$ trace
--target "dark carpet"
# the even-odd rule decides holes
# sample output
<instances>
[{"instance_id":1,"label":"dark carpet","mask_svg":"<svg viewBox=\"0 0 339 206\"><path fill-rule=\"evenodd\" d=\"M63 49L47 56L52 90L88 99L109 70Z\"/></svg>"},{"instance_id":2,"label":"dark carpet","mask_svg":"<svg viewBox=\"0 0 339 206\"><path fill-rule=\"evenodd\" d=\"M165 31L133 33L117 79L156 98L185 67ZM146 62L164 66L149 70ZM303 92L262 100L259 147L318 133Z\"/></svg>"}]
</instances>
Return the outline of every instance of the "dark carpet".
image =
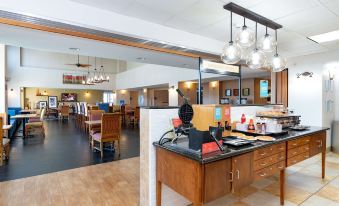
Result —
<instances>
[{"instance_id":1,"label":"dark carpet","mask_svg":"<svg viewBox=\"0 0 339 206\"><path fill-rule=\"evenodd\" d=\"M122 129L121 144L121 153L120 157L113 151L105 151L103 160L100 156L100 152L93 152L90 148L88 142L88 134L75 127L74 121L70 120L61 121L55 120L45 120L46 137L44 138L40 136L29 137L24 139L20 138L11 139L11 144L10 159L4 162L4 166L0 166L0 181L4 181L38 175L59 171L107 162L139 156L140 147L139 130L137 127L124 126Z\"/></svg>"}]
</instances>

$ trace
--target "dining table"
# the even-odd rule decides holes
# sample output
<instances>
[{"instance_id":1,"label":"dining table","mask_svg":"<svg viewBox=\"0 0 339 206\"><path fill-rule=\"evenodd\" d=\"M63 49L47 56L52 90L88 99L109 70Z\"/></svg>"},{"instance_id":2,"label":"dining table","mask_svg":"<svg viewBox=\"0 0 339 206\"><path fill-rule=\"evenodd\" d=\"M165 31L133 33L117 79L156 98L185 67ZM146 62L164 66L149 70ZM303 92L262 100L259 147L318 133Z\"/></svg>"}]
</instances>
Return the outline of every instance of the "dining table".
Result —
<instances>
[{"instance_id":1,"label":"dining table","mask_svg":"<svg viewBox=\"0 0 339 206\"><path fill-rule=\"evenodd\" d=\"M19 115L11 116L11 118L16 119L18 119L22 121L23 125L23 133L22 137L25 138L25 129L26 123L29 118L33 118L38 117L38 114L17 114ZM19 137L21 136L16 136Z\"/></svg>"}]
</instances>

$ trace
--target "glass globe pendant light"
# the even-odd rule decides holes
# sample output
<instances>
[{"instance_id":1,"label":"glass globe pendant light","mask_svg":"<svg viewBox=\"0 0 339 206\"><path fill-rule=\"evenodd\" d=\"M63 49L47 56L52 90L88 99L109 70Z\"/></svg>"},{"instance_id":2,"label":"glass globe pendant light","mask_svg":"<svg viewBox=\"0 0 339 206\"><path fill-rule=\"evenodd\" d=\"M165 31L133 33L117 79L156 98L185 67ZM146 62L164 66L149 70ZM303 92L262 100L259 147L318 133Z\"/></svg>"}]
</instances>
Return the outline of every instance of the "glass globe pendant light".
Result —
<instances>
[{"instance_id":1,"label":"glass globe pendant light","mask_svg":"<svg viewBox=\"0 0 339 206\"><path fill-rule=\"evenodd\" d=\"M242 47L245 48L251 47L254 44L255 40L255 39L253 31L246 26L245 17L244 18L244 24L240 32L237 34L236 39L237 44Z\"/></svg>"},{"instance_id":2,"label":"glass globe pendant light","mask_svg":"<svg viewBox=\"0 0 339 206\"><path fill-rule=\"evenodd\" d=\"M277 46L277 45L276 43L275 50L275 54L272 59L271 62L272 68L272 72L279 72L283 71L286 67L286 63L287 63L285 58L278 54L277 49L278 51ZM277 30L275 30L276 42L278 41L277 38Z\"/></svg>"},{"instance_id":3,"label":"glass globe pendant light","mask_svg":"<svg viewBox=\"0 0 339 206\"><path fill-rule=\"evenodd\" d=\"M252 50L246 62L246 63L250 69L257 69L261 68L265 65L266 61L266 57L264 53L265 52L263 52L257 48L257 23L256 21L255 30L255 47L253 51Z\"/></svg>"},{"instance_id":4,"label":"glass globe pendant light","mask_svg":"<svg viewBox=\"0 0 339 206\"><path fill-rule=\"evenodd\" d=\"M275 39L270 35L268 34L267 29L267 25L266 28L266 32L264 36L260 39L259 47L262 51L267 52L272 52L274 49L277 43Z\"/></svg>"},{"instance_id":5,"label":"glass globe pendant light","mask_svg":"<svg viewBox=\"0 0 339 206\"><path fill-rule=\"evenodd\" d=\"M230 42L224 46L223 51L222 49L221 60L226 64L235 64L239 62L241 58L241 48L237 44L233 42L232 37L232 22L233 24L232 17L232 13L234 12L231 12L231 16L230 17L231 21L230 36Z\"/></svg>"}]
</instances>

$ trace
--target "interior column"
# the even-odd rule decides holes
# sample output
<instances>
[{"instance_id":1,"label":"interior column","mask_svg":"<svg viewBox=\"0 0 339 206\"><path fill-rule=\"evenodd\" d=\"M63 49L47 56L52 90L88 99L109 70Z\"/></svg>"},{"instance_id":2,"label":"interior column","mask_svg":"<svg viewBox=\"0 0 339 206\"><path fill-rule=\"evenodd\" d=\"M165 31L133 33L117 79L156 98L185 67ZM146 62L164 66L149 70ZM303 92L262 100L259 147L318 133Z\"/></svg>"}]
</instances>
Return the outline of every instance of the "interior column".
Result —
<instances>
[{"instance_id":1,"label":"interior column","mask_svg":"<svg viewBox=\"0 0 339 206\"><path fill-rule=\"evenodd\" d=\"M0 113L5 113L7 110L7 100L6 83L6 46L2 44L0 44Z\"/></svg>"}]
</instances>

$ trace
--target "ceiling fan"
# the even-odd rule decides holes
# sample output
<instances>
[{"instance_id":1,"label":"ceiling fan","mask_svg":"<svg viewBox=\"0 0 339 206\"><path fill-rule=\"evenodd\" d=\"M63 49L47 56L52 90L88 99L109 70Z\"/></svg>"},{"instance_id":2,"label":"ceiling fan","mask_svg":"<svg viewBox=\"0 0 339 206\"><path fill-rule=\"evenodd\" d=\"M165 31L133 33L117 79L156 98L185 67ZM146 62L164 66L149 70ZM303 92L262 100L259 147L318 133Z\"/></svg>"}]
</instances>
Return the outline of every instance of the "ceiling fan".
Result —
<instances>
[{"instance_id":1,"label":"ceiling fan","mask_svg":"<svg viewBox=\"0 0 339 206\"><path fill-rule=\"evenodd\" d=\"M78 53L77 58L78 62L74 64L66 64L64 65L69 65L76 66L78 68L86 68L92 66L89 64L81 64L79 61L79 55Z\"/></svg>"}]
</instances>

